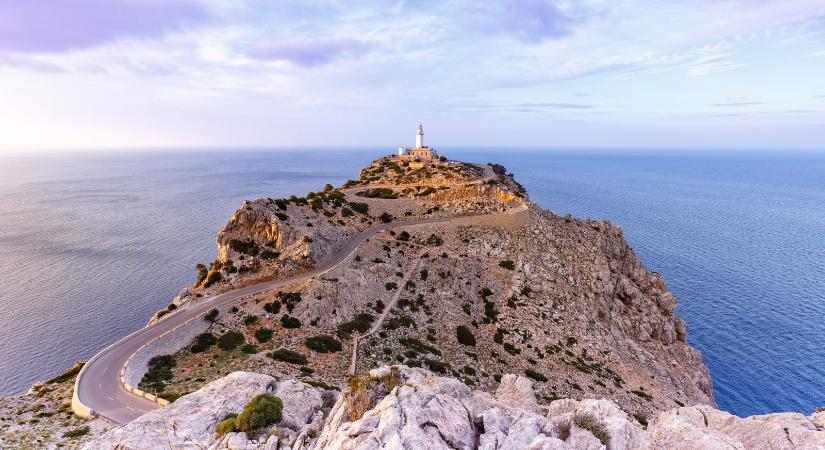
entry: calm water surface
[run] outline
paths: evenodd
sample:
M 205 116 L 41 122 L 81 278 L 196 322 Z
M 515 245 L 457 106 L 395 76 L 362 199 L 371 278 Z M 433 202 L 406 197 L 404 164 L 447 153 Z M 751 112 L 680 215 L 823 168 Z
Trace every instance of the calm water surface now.
M 557 213 L 610 220 L 623 227 L 627 239 L 650 269 L 661 272 L 680 302 L 676 312 L 687 321 L 689 343 L 701 350 L 713 377 L 719 407 L 741 415 L 787 410 L 809 413 L 825 401 L 825 285 L 825 155 L 752 153 L 748 154 L 530 151 L 509 149 L 478 152 L 445 149 L 447 154 L 469 160 L 501 162 L 514 172 L 536 202 Z M 0 395 L 21 392 L 34 381 L 58 372 L 137 328 L 194 278 L 194 264 L 213 260 L 215 233 L 244 199 L 300 194 L 344 181 L 382 151 L 342 150 L 183 152 L 3 158 L 0 162 L 0 343 Z

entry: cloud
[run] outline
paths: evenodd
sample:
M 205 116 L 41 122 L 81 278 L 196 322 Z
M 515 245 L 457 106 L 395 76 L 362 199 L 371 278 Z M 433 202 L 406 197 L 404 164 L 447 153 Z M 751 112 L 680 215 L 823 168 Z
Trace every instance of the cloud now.
M 731 102 L 727 103 L 717 103 L 712 105 L 712 106 L 719 107 L 736 107 L 751 106 L 764 105 L 764 103 L 760 102 Z
M 515 106 L 522 107 L 528 107 L 546 109 L 562 109 L 566 110 L 585 109 L 590 109 L 595 108 L 595 105 L 584 104 L 568 103 L 539 102 L 533 103 L 522 103 Z
M 23 53 L 58 53 L 93 47 L 122 38 L 150 38 L 178 30 L 188 25 L 205 21 L 207 15 L 201 4 L 193 0 L 61 0 L 57 1 L 39 0 L 0 0 L 0 51 Z
M 289 41 L 262 45 L 252 49 L 248 54 L 250 57 L 261 60 L 287 61 L 293 64 L 306 67 L 321 66 L 341 58 L 361 56 L 372 48 L 373 44 L 353 39 L 328 39 L 320 40 Z
M 41 61 L 31 58 L 13 56 L 0 54 L 0 68 L 10 68 L 21 69 L 29 71 L 44 73 L 61 73 L 65 72 L 65 69 L 59 65 L 53 63 Z
M 461 3 L 460 11 L 469 26 L 481 32 L 511 35 L 517 39 L 526 42 L 535 43 L 550 39 L 566 36 L 571 33 L 571 28 L 578 20 L 558 6 L 557 2 L 552 0 L 512 0 L 504 2 L 480 2 L 473 0 Z

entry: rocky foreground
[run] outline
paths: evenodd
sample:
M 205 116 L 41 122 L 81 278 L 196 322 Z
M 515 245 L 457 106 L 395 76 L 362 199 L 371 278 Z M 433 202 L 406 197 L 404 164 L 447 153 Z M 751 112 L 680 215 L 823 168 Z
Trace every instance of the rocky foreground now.
M 473 389 L 453 378 L 438 376 L 424 369 L 385 365 L 354 381 L 341 393 L 314 387 L 293 379 L 277 380 L 267 375 L 244 372 L 234 372 L 175 402 L 167 408 L 152 412 L 87 444 L 86 449 L 208 448 L 213 449 L 457 449 L 753 449 L 825 449 L 825 410 L 808 417 L 796 412 L 739 418 L 707 406 L 680 407 L 663 412 L 645 428 L 611 401 L 603 399 L 561 399 L 541 407 L 537 402 L 530 378 L 506 374 L 493 394 Z M 215 431 L 219 421 L 230 413 L 238 413 L 252 397 L 267 392 L 278 396 L 283 402 L 282 420 L 251 433 L 231 432 L 221 436 Z

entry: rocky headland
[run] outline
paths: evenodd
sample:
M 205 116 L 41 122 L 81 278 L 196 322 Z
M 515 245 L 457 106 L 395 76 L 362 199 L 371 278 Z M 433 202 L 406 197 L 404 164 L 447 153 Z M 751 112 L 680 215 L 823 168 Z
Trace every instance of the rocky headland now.
M 118 449 L 161 448 L 361 448 L 530 449 L 581 448 L 824 448 L 823 412 L 807 417 L 792 412 L 742 419 L 715 409 L 711 379 L 698 351 L 687 345 L 685 323 L 673 314 L 676 303 L 661 275 L 648 270 L 624 240 L 621 228 L 608 222 L 555 215 L 531 202 L 524 188 L 500 164 L 479 165 L 447 160 L 419 161 L 387 156 L 375 161 L 340 187 L 327 185 L 302 197 L 264 198 L 244 202 L 217 235 L 217 259 L 198 266 L 195 282 L 149 320 L 149 327 L 234 290 L 290 277 L 299 281 L 251 295 L 210 310 L 187 327 L 176 328 L 124 369 L 138 389 L 171 403 L 118 428 L 99 420 L 81 436 L 68 438 L 50 430 L 38 443 Z M 268 418 L 254 427 L 255 408 L 265 403 Z M 321 266 L 330 268 L 317 276 L 299 276 Z M 12 442 L 5 426 L 0 444 Z

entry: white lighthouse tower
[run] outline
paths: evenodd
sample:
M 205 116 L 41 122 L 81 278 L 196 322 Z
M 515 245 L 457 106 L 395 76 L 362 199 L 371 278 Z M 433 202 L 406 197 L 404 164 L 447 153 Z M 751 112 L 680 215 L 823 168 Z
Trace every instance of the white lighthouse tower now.
M 398 152 L 398 157 L 405 158 L 415 159 L 417 165 L 425 164 L 426 161 L 433 161 L 439 159 L 439 155 L 435 150 L 424 145 L 423 134 L 424 136 L 423 126 L 420 122 L 416 131 L 416 138 L 415 147 L 409 148 L 399 147 Z
M 419 123 L 416 133 L 416 141 L 415 148 L 424 148 L 423 135 L 424 135 L 423 131 L 423 127 L 421 123 Z

